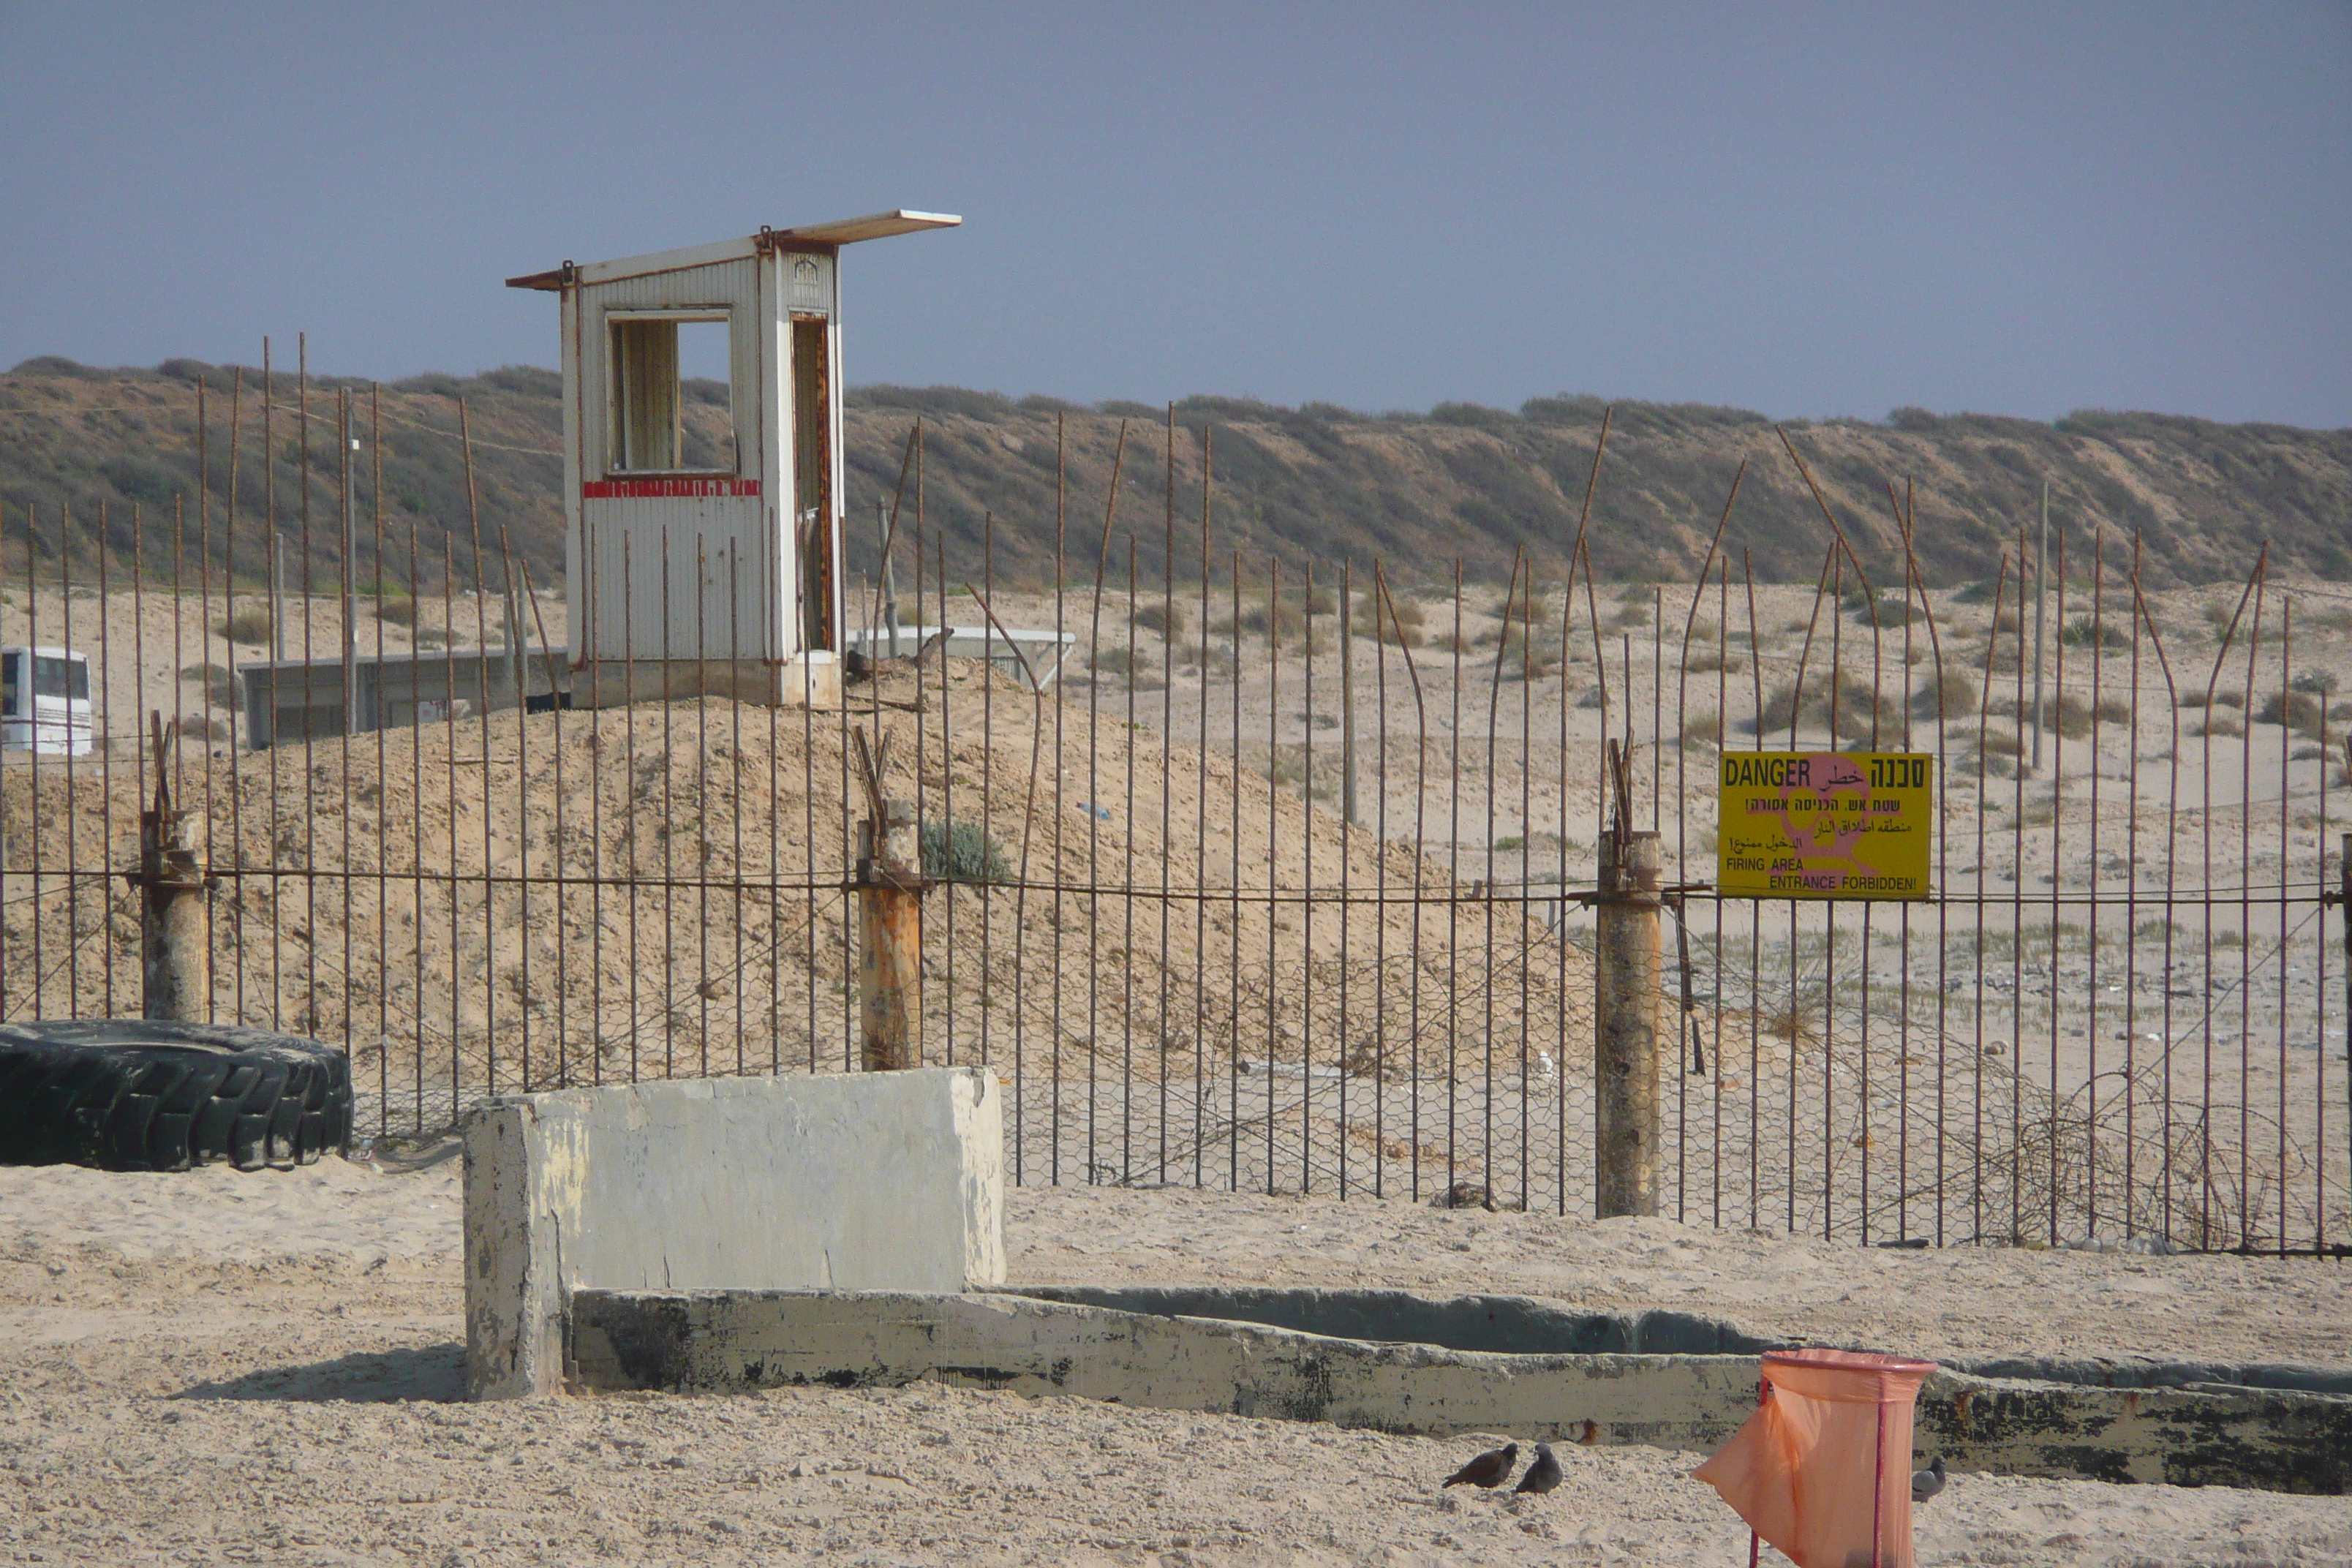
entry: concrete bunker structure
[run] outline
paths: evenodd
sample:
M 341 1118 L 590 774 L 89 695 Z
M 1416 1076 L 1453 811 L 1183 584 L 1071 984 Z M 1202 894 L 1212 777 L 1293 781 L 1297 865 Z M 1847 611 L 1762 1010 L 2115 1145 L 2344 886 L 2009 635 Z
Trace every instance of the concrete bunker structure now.
M 932 1069 L 677 1082 L 504 1097 L 473 1112 L 466 1131 L 466 1267 L 468 1389 L 476 1398 L 644 1389 L 730 1393 L 793 1386 L 888 1387 L 920 1382 L 1362 1426 L 1434 1436 L 1494 1431 L 1558 1442 L 1712 1449 L 1729 1438 L 1755 1406 L 1759 1356 L 1786 1344 L 1689 1312 L 1589 1313 L 1510 1296 L 1423 1297 L 1407 1291 L 1160 1285 L 1005 1287 L 1001 1089 L 986 1069 Z M 1942 1452 L 1956 1468 L 2025 1475 L 2338 1493 L 2352 1488 L 2352 1370 L 2132 1360 L 2021 1358 L 1947 1361 L 1919 1394 L 1916 1462 Z
M 504 647 L 361 656 L 352 658 L 293 659 L 242 664 L 236 668 L 248 749 L 447 721 L 464 713 L 503 710 L 520 705 L 535 712 L 568 703 L 571 693 L 565 649 L 539 650 L 510 640 Z
M 837 704 L 844 649 L 841 252 L 849 244 L 961 224 L 956 216 L 897 210 L 844 221 L 779 229 L 695 247 L 561 268 L 508 279 L 509 285 L 561 296 L 566 568 L 575 705 L 597 706 L 708 692 L 764 702 Z

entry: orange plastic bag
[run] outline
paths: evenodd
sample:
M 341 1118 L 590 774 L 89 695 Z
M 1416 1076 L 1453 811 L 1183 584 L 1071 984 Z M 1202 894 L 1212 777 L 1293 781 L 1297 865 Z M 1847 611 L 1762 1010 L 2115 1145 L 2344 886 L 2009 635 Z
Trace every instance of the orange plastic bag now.
M 1693 1473 L 1716 1489 L 1755 1531 L 1802 1568 L 1913 1568 L 1910 1483 L 1914 1410 L 1917 1390 L 1937 1366 L 1931 1362 L 1858 1352 L 1808 1349 L 1769 1352 L 1763 1358 L 1759 1407 L 1731 1441 Z

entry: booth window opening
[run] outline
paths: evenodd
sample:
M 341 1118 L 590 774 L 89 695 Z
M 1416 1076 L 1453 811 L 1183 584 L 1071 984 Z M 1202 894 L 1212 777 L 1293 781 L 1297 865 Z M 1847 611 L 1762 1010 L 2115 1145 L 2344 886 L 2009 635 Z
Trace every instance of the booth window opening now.
M 615 473 L 734 474 L 740 472 L 740 449 L 732 391 L 731 319 L 726 310 L 612 313 L 609 317 L 611 420 L 607 469 Z

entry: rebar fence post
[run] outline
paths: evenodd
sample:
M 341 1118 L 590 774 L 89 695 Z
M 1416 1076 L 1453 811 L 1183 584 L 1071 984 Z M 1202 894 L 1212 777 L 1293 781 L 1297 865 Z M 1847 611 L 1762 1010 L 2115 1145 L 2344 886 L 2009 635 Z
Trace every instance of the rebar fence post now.
M 1659 1010 L 1661 994 L 1662 833 L 1624 829 L 1601 836 L 1596 915 L 1596 1216 L 1654 1215 L 1658 1212 L 1658 1165 L 1661 1142 Z
M 916 812 L 908 802 L 881 795 L 881 763 L 887 761 L 887 739 L 878 760 L 869 752 L 863 731 L 858 731 L 857 752 L 869 815 L 860 822 L 856 881 L 859 908 L 860 1066 L 866 1071 L 901 1070 L 920 1066 L 921 1018 L 919 976 L 921 959 L 920 897 L 926 884 L 921 869 Z
M 211 996 L 211 963 L 205 915 L 209 879 L 194 835 L 195 814 L 173 809 L 162 719 L 158 712 L 153 719 L 157 781 L 152 808 L 141 814 L 141 866 L 128 879 L 142 891 L 142 1015 L 149 1019 L 206 1022 Z

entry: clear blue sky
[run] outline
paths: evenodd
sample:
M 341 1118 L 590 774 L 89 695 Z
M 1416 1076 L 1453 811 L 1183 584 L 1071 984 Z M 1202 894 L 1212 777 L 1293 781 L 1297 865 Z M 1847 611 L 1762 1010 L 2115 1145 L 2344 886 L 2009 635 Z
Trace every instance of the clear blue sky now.
M 514 273 L 901 205 L 964 213 L 965 229 L 858 247 L 846 271 L 849 378 L 1151 400 L 1204 392 L 1384 409 L 1575 392 L 1741 405 L 1780 416 L 1879 415 L 1901 404 L 2047 417 L 2086 405 L 2352 426 L 2352 4 L 1704 6 L 1073 5 L 1066 7 L 705 5 L 135 6 L 0 2 L 0 368 L 41 353 L 106 364 L 256 358 L 259 335 L 310 331 L 316 368 L 379 377 L 555 360 L 553 303 L 500 287 Z

